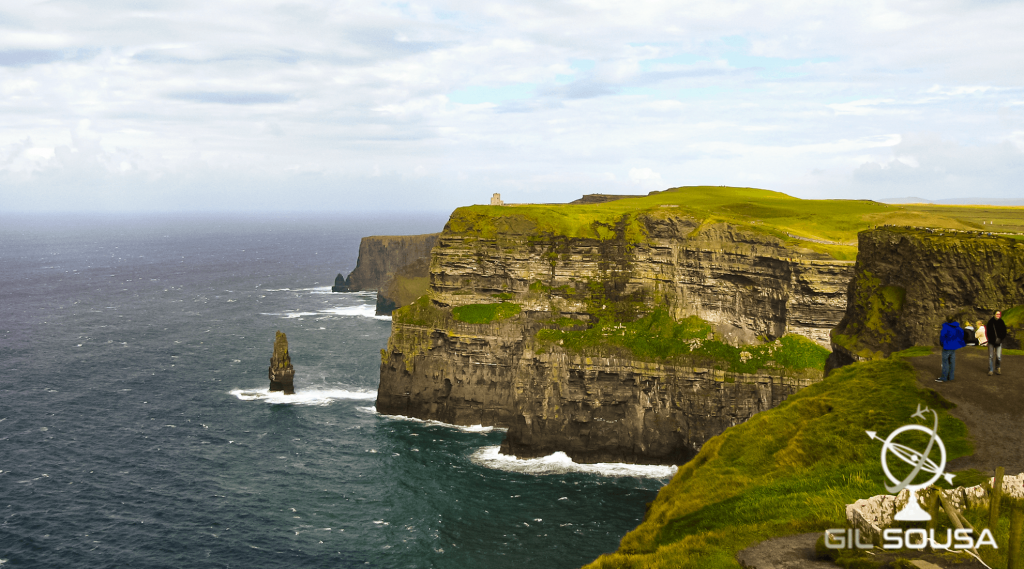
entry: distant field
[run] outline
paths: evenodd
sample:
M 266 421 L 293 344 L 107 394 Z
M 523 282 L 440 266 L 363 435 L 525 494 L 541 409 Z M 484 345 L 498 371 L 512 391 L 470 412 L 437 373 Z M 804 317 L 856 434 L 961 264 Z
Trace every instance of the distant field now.
M 920 204 L 900 205 L 910 211 L 916 211 L 931 215 L 939 215 L 956 219 L 975 229 L 1003 233 L 1015 233 L 1024 234 L 1024 207 L 965 206 L 961 205 L 950 206 Z
M 916 204 L 886 204 L 865 200 L 804 200 L 773 191 L 750 188 L 699 186 L 674 188 L 654 194 L 596 204 L 518 204 L 502 206 L 472 206 L 460 208 L 452 214 L 451 229 L 465 234 L 489 237 L 509 231 L 607 239 L 622 231 L 631 242 L 646 239 L 636 217 L 641 214 L 655 217 L 688 216 L 707 224 L 726 222 L 747 227 L 754 231 L 772 235 L 795 246 L 804 247 L 841 259 L 855 259 L 857 232 L 885 224 L 974 231 L 1010 232 L 1024 234 L 1024 207 L 1008 207 Z

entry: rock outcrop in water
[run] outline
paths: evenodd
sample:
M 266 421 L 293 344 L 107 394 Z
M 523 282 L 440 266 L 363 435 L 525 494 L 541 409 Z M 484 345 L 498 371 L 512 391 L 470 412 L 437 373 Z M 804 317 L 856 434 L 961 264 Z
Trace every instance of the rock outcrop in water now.
M 772 235 L 725 223 L 708 223 L 666 210 L 636 217 L 644 238 L 627 239 L 627 220 L 598 228 L 604 239 L 545 234 L 513 211 L 485 226 L 454 213 L 432 252 L 429 295 L 395 313 L 387 350 L 382 355 L 378 411 L 465 425 L 482 424 L 509 428 L 502 449 L 521 457 L 537 457 L 560 451 L 581 462 L 615 461 L 678 464 L 690 458 L 707 439 L 763 410 L 777 405 L 791 393 L 822 378 L 822 369 L 805 369 L 784 360 L 783 335 L 800 334 L 823 346 L 844 312 L 852 263 L 789 245 Z M 682 339 L 700 356 L 644 357 L 642 346 L 629 350 L 608 342 L 572 347 L 552 338 L 590 329 L 596 338 L 630 334 L 635 330 L 602 322 L 630 322 L 657 309 L 670 313 L 672 322 L 706 321 L 712 326 L 705 336 Z M 762 365 L 746 365 L 751 353 L 734 347 L 764 342 Z M 704 344 L 736 358 L 731 364 L 699 351 Z
M 938 346 L 939 330 L 947 315 L 953 315 L 960 321 L 987 321 L 995 310 L 1001 310 L 1010 329 L 1005 347 L 1018 347 L 1024 336 L 1020 326 L 1024 310 L 1024 243 L 1010 238 L 979 233 L 890 227 L 860 232 L 856 268 L 849 286 L 846 314 L 831 335 L 832 355 L 828 364 L 828 370 L 853 362 L 879 358 L 913 346 Z
M 335 280 L 334 284 L 332 287 L 332 292 L 348 292 L 349 290 L 348 285 L 344 274 L 338 273 Z
M 270 386 L 269 391 L 273 392 L 278 391 L 282 391 L 286 394 L 294 394 L 294 390 L 293 383 L 295 371 L 290 361 L 290 357 L 288 351 L 288 344 L 286 334 L 278 330 L 276 333 L 273 352 L 268 372 L 269 372 Z

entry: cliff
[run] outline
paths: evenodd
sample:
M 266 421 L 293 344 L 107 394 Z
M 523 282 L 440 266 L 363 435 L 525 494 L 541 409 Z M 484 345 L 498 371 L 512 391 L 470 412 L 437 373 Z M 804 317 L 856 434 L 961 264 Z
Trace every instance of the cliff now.
M 938 337 L 942 322 L 952 314 L 961 322 L 987 321 L 996 310 L 1002 310 L 1010 331 L 1006 347 L 1017 347 L 1024 338 L 1021 328 L 1024 311 L 1024 242 L 1005 237 L 976 232 L 885 227 L 859 233 L 859 251 L 853 279 L 849 283 L 847 312 L 830 337 L 834 355 L 830 358 L 829 369 L 857 361 L 881 358 L 913 346 L 938 346 Z
M 770 192 L 730 188 L 687 188 L 593 205 L 461 208 L 452 215 L 431 255 L 429 294 L 393 314 L 392 335 L 382 357 L 378 411 L 461 424 L 484 424 L 509 428 L 502 450 L 524 458 L 561 451 L 582 462 L 618 461 L 679 464 L 691 458 L 707 439 L 763 410 L 774 407 L 792 393 L 822 378 L 829 331 L 845 313 L 845 292 L 853 270 L 851 234 L 818 234 L 817 242 L 793 237 L 807 227 L 767 225 L 746 214 L 759 207 L 777 215 L 789 208 L 821 205 Z M 702 200 L 720 203 L 718 212 L 700 208 Z M 775 207 L 735 200 L 751 197 L 768 201 Z M 863 208 L 886 207 L 868 203 Z
M 379 291 L 395 273 L 418 260 L 430 257 L 430 252 L 439 234 L 431 234 L 404 236 L 372 236 L 361 238 L 356 268 L 344 279 L 343 285 L 338 278 L 332 291 L 337 292 Z
M 418 259 L 400 269 L 386 280 L 378 292 L 375 311 L 377 315 L 389 315 L 396 309 L 410 304 L 427 292 L 429 284 L 429 271 L 430 257 L 426 256 Z

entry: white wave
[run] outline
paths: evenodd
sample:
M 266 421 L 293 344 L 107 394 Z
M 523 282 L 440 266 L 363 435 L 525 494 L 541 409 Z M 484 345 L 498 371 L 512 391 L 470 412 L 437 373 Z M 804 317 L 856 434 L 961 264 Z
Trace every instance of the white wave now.
M 368 407 L 356 407 L 357 411 L 375 414 L 377 413 L 376 407 L 372 406 Z
M 339 316 L 356 316 L 380 319 L 385 319 L 390 320 L 390 316 L 378 316 L 375 314 L 376 308 L 376 304 L 364 304 L 355 306 L 339 306 L 319 311 L 323 314 L 331 314 Z
M 302 311 L 281 312 L 273 313 L 260 313 L 261 315 L 272 316 L 276 316 L 284 318 L 297 318 L 309 316 L 335 316 L 360 317 L 391 321 L 391 315 L 379 316 L 375 314 L 376 308 L 376 304 L 364 304 L 352 306 L 338 306 L 314 312 Z
M 433 420 L 426 420 L 400 415 L 393 415 L 379 414 L 380 417 L 397 420 L 416 422 L 423 423 L 430 426 L 439 426 L 456 429 L 464 432 L 487 433 L 494 430 L 503 431 L 508 430 L 489 426 L 483 426 L 479 424 L 468 426 L 457 425 Z
M 377 393 L 368 391 L 359 391 L 336 388 L 327 388 L 297 389 L 295 394 L 286 395 L 282 392 L 270 392 L 268 387 L 260 389 L 236 389 L 229 392 L 240 400 L 245 401 L 261 401 L 272 404 L 314 405 L 319 406 L 328 405 L 336 400 L 363 400 L 376 399 Z
M 316 312 L 284 312 L 282 313 L 260 313 L 261 315 L 272 316 L 276 316 L 286 318 L 298 318 L 306 316 L 316 316 L 320 314 Z
M 639 465 L 623 463 L 605 463 L 585 464 L 575 463 L 563 452 L 557 452 L 551 455 L 534 459 L 519 459 L 513 456 L 501 454 L 498 446 L 480 448 L 471 455 L 471 460 L 478 465 L 494 469 L 537 475 L 562 474 L 578 472 L 611 477 L 634 477 L 664 479 L 672 477 L 677 471 L 677 466 Z

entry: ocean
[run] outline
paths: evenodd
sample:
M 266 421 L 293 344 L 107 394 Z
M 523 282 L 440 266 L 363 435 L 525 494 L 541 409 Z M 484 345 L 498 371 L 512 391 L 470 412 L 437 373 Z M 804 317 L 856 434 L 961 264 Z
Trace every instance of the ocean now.
M 462 427 L 377 414 L 374 406 L 380 357 L 390 331 L 390 318 L 374 316 L 374 293 L 330 293 L 335 274 L 353 269 L 361 236 L 440 232 L 444 215 L 382 216 L 81 216 L 0 218 L 0 567 L 177 567 L 574 568 L 617 548 L 620 537 L 641 522 L 644 508 L 675 469 L 626 465 L 576 465 L 562 455 L 520 461 L 497 453 L 503 432 L 485 427 Z M 268 394 L 267 372 L 276 329 L 287 333 L 295 375 L 296 395 Z

